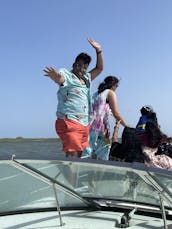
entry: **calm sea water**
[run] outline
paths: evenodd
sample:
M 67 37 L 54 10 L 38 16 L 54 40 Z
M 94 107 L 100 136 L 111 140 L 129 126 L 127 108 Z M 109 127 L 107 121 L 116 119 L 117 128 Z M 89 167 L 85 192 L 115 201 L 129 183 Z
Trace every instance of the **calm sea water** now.
M 31 140 L 23 141 L 25 140 L 13 142 L 12 141 L 6 142 L 0 142 L 0 156 L 5 155 L 6 155 L 10 156 L 14 154 L 17 156 L 23 155 L 23 154 L 27 156 L 28 155 L 33 155 L 35 154 L 43 157 L 47 155 L 58 156 L 64 156 L 64 153 L 62 152 L 62 148 L 60 140 L 56 139 L 50 140 L 38 140 L 34 139 L 36 140 Z

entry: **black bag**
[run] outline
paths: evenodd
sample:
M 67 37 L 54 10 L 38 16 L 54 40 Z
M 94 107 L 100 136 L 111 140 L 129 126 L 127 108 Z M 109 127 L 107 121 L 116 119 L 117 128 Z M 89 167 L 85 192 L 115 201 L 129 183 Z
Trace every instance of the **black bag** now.
M 121 143 L 117 142 L 113 142 L 110 149 L 109 158 L 111 160 L 124 160 L 125 158 L 125 156 L 122 150 L 122 146 Z
M 118 158 L 121 160 L 128 162 L 144 162 L 144 156 L 142 152 L 140 139 L 136 129 L 137 128 L 125 127 L 122 134 L 122 142 L 121 144 L 117 142 L 113 142 L 111 146 L 110 153 L 110 157 Z

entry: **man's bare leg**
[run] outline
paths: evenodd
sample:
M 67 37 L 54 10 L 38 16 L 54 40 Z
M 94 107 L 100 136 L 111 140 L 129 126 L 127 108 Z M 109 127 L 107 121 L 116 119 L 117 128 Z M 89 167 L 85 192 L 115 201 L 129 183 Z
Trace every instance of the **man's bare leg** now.
M 76 188 L 77 186 L 78 181 L 77 179 L 77 175 L 78 167 L 77 165 L 73 166 L 71 165 L 69 169 L 68 179 L 70 182 L 72 186 Z M 81 158 L 82 152 L 83 151 L 78 151 L 76 152 L 66 152 L 66 157 L 71 158 Z

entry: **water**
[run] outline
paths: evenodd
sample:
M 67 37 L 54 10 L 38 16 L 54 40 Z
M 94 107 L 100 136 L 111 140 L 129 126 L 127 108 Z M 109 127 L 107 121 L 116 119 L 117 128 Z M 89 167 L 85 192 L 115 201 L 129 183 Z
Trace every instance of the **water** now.
M 14 153 L 16 156 L 25 155 L 27 156 L 35 154 L 39 156 L 43 157 L 47 155 L 54 156 L 65 156 L 64 152 L 62 151 L 62 147 L 61 142 L 59 139 L 39 140 L 35 139 L 31 140 L 26 140 L 22 139 L 24 140 L 12 141 L 1 141 L 0 144 L 0 156 L 6 155 L 8 156 L 12 156 Z

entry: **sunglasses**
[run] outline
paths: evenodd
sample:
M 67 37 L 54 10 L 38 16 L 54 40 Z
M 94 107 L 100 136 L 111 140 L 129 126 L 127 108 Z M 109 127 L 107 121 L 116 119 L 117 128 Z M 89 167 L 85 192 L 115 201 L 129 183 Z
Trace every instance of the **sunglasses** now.
M 82 69 L 87 70 L 88 66 L 83 65 L 85 64 L 82 65 L 78 63 L 75 63 L 74 66 Z

